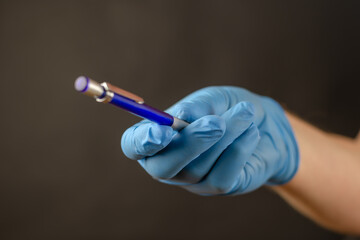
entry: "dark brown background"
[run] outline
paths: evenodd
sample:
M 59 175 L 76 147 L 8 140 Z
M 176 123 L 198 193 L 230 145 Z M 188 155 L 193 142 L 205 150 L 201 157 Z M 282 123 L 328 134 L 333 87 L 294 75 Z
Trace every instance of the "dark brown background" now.
M 359 127 L 359 93 L 356 83 L 359 79 L 360 1 L 265 1 L 142 1 L 138 0 L 118 1 L 1 1 L 0 3 L 0 73 L 1 85 L 0 104 L 1 108 L 0 213 L 0 239 L 232 239 L 337 239 L 341 237 L 321 229 L 294 211 L 277 196 L 265 189 L 244 196 L 230 197 L 199 197 L 180 189 L 155 182 L 136 163 L 125 158 L 119 144 L 122 131 L 139 120 L 133 116 L 110 106 L 98 104 L 74 91 L 73 82 L 78 75 L 85 74 L 99 81 L 109 81 L 144 97 L 148 103 L 163 109 L 193 91 L 209 85 L 235 85 L 245 87 L 255 92 L 271 96 L 285 104 L 289 109 L 322 128 L 354 137 Z

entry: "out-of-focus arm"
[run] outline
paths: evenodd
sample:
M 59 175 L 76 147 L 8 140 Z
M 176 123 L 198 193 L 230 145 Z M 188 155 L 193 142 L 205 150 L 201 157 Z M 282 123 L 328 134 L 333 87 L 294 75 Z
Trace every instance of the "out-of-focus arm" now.
M 356 139 L 352 139 L 337 135 L 324 132 L 290 114 L 287 114 L 298 141 L 301 159 L 298 173 L 288 184 L 271 187 L 292 206 L 303 214 L 319 224 L 331 230 L 343 233 L 352 234 L 360 234 L 360 133 Z

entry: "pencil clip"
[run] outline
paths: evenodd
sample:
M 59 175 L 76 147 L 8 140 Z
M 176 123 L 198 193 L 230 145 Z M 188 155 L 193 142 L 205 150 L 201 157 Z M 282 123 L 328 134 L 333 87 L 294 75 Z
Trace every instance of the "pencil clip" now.
M 101 85 L 103 86 L 106 91 L 110 91 L 120 95 L 124 97 L 128 98 L 140 104 L 142 104 L 144 103 L 144 99 L 132 93 L 115 86 L 109 83 L 105 82 L 104 81 Z

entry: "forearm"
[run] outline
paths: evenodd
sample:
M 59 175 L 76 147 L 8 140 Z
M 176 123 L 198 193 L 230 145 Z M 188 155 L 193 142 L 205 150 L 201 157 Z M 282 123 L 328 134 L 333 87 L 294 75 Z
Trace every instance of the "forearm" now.
M 294 178 L 287 184 L 280 186 L 272 187 L 275 191 L 300 212 L 321 225 L 332 230 L 345 233 L 360 234 L 360 141 L 324 132 L 289 114 L 288 116 L 298 141 L 301 159 L 298 172 Z

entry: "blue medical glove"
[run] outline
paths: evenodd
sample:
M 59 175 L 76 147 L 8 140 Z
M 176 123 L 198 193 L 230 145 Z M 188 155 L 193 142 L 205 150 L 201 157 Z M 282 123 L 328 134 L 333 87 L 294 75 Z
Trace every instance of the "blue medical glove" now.
M 144 169 L 154 178 L 165 183 L 177 185 L 192 192 L 202 195 L 240 194 L 255 190 L 265 184 L 283 184 L 291 180 L 297 170 L 299 162 L 298 148 L 293 132 L 281 106 L 276 102 L 268 97 L 260 96 L 238 87 L 208 87 L 195 92 L 184 98 L 167 110 L 167 112 L 192 124 L 177 133 L 171 127 L 159 125 L 145 120 L 127 129 L 123 135 L 121 143 L 123 151 L 127 157 L 137 160 Z

